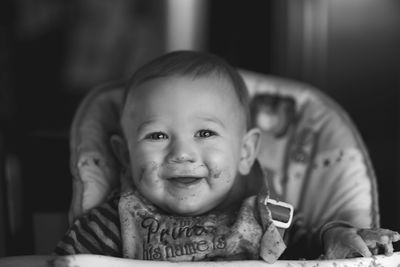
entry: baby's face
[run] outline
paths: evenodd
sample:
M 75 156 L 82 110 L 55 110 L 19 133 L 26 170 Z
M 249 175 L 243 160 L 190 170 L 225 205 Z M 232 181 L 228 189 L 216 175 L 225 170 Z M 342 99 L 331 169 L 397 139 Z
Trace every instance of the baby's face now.
M 146 82 L 135 89 L 134 97 L 130 96 L 123 114 L 122 124 L 128 147 L 130 159 L 130 166 L 134 183 L 139 191 L 148 199 L 159 207 L 168 212 L 181 215 L 197 215 L 208 211 L 227 201 L 232 201 L 239 186 L 237 182 L 239 175 L 238 163 L 241 156 L 243 136 L 246 132 L 245 118 L 238 100 L 230 83 L 224 79 L 215 77 L 200 78 L 182 77 L 160 78 Z

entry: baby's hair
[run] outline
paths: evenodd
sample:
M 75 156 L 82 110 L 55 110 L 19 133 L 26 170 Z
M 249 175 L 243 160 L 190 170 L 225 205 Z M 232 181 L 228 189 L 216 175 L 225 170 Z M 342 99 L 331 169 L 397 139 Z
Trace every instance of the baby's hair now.
M 209 75 L 215 75 L 226 78 L 230 81 L 234 89 L 238 99 L 245 113 L 246 124 L 249 129 L 250 125 L 249 96 L 248 90 L 242 77 L 235 68 L 234 68 L 223 59 L 217 56 L 208 53 L 195 51 L 174 51 L 157 58 L 144 65 L 135 72 L 129 81 L 124 94 L 124 107 L 128 95 L 130 92 L 145 82 L 151 80 L 158 78 L 176 76 L 190 76 L 195 79 Z

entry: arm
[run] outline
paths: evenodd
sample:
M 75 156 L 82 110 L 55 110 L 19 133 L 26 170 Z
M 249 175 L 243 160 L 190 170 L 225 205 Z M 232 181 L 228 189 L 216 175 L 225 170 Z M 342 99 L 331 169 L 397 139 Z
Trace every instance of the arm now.
M 325 252 L 321 243 L 320 236 L 321 227 L 324 230 L 324 225 L 330 222 L 342 221 L 359 229 L 378 227 L 374 224 L 374 212 L 372 208 L 371 185 L 369 181 L 362 155 L 357 149 L 349 149 L 342 152 L 341 154 L 340 150 L 322 154 L 316 158 L 314 167 L 304 186 L 303 194 L 300 199 L 302 201 L 295 211 L 296 216 L 293 227 L 290 229 L 288 239 L 288 250 L 290 258 L 305 257 L 309 259 L 316 258 Z M 326 167 L 324 161 L 335 162 Z M 342 154 L 340 161 L 335 160 Z
M 119 216 L 117 211 L 119 198 L 114 198 L 98 207 L 91 210 L 87 213 L 76 220 L 62 239 L 57 245 L 54 251 L 55 254 L 60 255 L 85 254 L 93 254 L 119 257 L 122 255 L 120 231 L 120 225 Z
M 360 256 L 368 257 L 373 255 L 377 255 L 383 253 L 387 256 L 393 255 L 393 242 L 396 242 L 400 240 L 400 236 L 397 232 L 386 229 L 374 228 L 376 229 L 359 229 L 345 222 L 332 222 L 325 225 L 321 230 L 321 239 L 324 249 L 325 259 L 333 259 L 348 258 Z

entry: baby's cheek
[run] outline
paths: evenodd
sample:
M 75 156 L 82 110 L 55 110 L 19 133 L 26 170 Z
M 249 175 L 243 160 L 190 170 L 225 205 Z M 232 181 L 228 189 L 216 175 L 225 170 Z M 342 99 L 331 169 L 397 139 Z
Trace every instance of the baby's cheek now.
M 218 164 L 207 164 L 210 173 L 209 177 L 210 177 L 209 183 L 215 186 L 220 186 L 225 187 L 227 183 L 228 184 L 234 183 L 233 182 L 235 175 L 234 170 L 228 166 L 226 166 Z
M 142 159 L 142 160 L 138 159 L 138 160 L 132 162 L 133 170 L 134 168 L 133 175 L 133 179 L 139 183 L 147 183 L 152 181 L 155 180 L 154 177 L 157 177 L 160 164 L 154 161 L 147 161 Z
M 224 174 L 222 169 L 219 168 L 221 167 L 215 166 L 210 166 L 210 177 L 213 179 L 219 179 L 223 178 Z
M 203 162 L 208 168 L 210 172 L 210 177 L 213 179 L 226 179 L 232 176 L 237 168 L 237 164 L 232 156 L 232 154 L 225 151 L 221 151 L 217 149 L 210 149 L 203 157 Z
M 152 161 L 141 166 L 142 174 L 142 179 L 144 183 L 149 184 L 157 184 L 159 181 L 159 172 L 160 164 L 156 162 Z

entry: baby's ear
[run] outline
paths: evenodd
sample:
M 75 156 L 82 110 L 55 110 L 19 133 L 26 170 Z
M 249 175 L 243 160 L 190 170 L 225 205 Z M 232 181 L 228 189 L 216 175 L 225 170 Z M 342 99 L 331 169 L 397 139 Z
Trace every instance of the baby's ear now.
M 112 136 L 111 137 L 111 146 L 113 150 L 114 154 L 117 158 L 121 165 L 125 168 L 127 168 L 129 165 L 129 154 L 125 140 L 119 135 L 114 135 Z
M 243 138 L 243 141 L 241 149 L 241 155 L 238 169 L 241 175 L 247 175 L 250 171 L 253 164 L 257 156 L 259 150 L 261 135 L 260 129 L 254 128 L 247 132 Z

